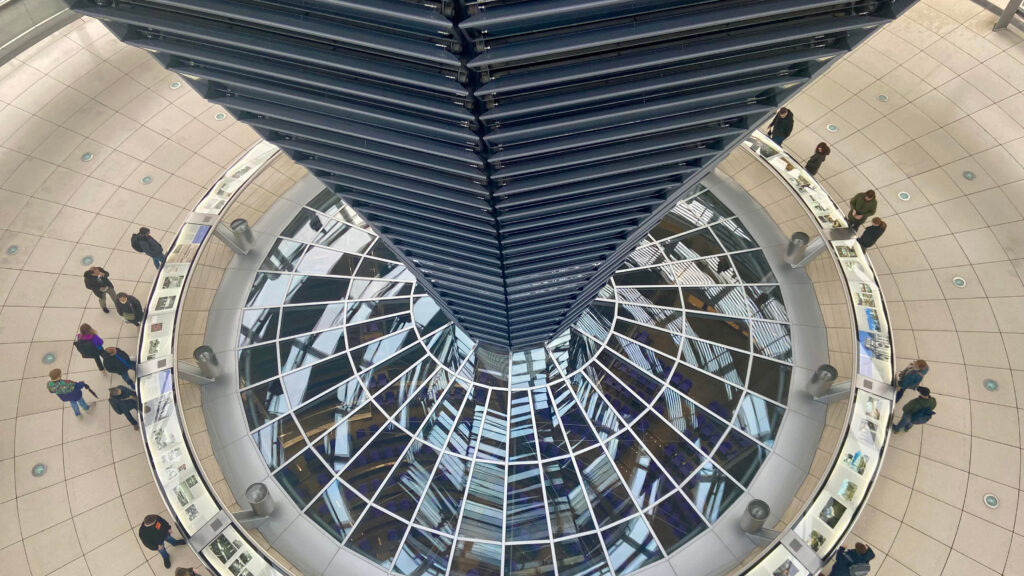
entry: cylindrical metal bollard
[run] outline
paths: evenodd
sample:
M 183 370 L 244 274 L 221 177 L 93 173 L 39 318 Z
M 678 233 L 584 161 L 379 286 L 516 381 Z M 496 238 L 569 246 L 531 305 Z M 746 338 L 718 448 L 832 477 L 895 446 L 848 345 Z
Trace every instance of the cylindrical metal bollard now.
M 806 233 L 800 232 L 794 232 L 787 246 L 785 261 L 792 266 L 796 266 L 803 258 L 810 239 Z
M 836 368 L 827 364 L 821 364 L 812 376 L 808 386 L 808 391 L 816 398 L 820 397 L 828 393 L 831 387 L 836 380 L 838 373 Z
M 770 506 L 762 500 L 755 499 L 748 503 L 745 512 L 740 521 L 740 526 L 743 531 L 749 534 L 755 534 L 761 531 L 770 514 Z
M 216 356 L 211 347 L 205 345 L 195 348 L 193 355 L 203 376 L 213 379 L 219 376 L 221 370 Z
M 232 221 L 230 227 L 235 237 L 237 245 L 244 251 L 247 252 L 252 248 L 254 241 L 254 235 L 246 219 L 239 218 Z
M 253 513 L 259 517 L 267 517 L 271 515 L 274 510 L 275 506 L 274 502 L 266 486 L 262 483 L 254 483 L 247 488 L 245 494 L 248 502 Z

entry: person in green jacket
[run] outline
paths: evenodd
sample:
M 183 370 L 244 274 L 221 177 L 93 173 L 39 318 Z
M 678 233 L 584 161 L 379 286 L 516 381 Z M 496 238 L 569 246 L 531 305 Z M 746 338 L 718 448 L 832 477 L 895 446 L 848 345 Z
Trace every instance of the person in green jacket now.
M 919 386 L 916 389 L 919 394 L 918 398 L 910 401 L 903 407 L 901 420 L 892 427 L 895 434 L 901 431 L 908 431 L 915 424 L 922 424 L 928 421 L 934 414 L 935 409 L 937 405 L 937 401 L 930 396 L 930 391 L 927 387 Z
M 850 201 L 850 211 L 847 217 L 850 229 L 855 231 L 877 211 L 877 202 L 876 195 L 874 190 L 868 190 L 864 192 L 856 194 Z

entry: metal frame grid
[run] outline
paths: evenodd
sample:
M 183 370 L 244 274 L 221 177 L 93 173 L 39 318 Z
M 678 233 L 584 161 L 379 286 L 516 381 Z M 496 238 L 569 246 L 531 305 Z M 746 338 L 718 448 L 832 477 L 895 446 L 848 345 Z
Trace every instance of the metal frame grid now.
M 180 74 L 202 95 L 256 129 L 342 196 L 373 228 L 453 319 L 475 339 L 515 349 L 542 345 L 574 322 L 636 245 L 698 181 L 776 107 L 838 57 L 910 5 L 913 0 L 721 0 L 701 3 L 676 0 L 378 0 L 363 3 L 350 0 L 67 0 L 76 11 L 102 19 L 121 40 L 153 52 L 165 67 Z
M 768 454 L 785 409 L 791 353 L 785 309 L 770 273 L 746 282 L 736 263 L 760 252 L 739 221 L 707 192 L 678 205 L 631 256 L 583 317 L 546 347 L 511 354 L 484 378 L 467 379 L 469 365 L 480 369 L 479 347 L 450 322 L 398 262 L 378 268 L 389 280 L 372 299 L 353 294 L 379 279 L 359 280 L 365 262 L 384 263 L 376 236 L 364 229 L 354 243 L 350 234 L 365 224 L 328 192 L 309 204 L 327 211 L 309 210 L 296 217 L 267 259 L 243 315 L 239 358 L 244 407 L 262 412 L 256 422 L 247 414 L 256 446 L 283 456 L 267 465 L 299 507 L 348 548 L 395 574 L 465 572 L 517 574 L 539 566 L 553 572 L 626 574 L 672 553 L 717 520 L 750 482 Z M 349 246 L 358 257 L 342 264 L 349 288 L 342 298 L 316 305 L 335 306 L 329 324 L 282 338 L 285 311 L 314 305 L 284 302 L 299 292 L 264 284 L 303 277 L 311 267 L 338 266 L 346 253 L 324 244 Z M 351 365 L 331 381 L 332 385 L 296 402 L 289 377 L 342 357 Z M 777 397 L 765 397 L 746 388 L 755 362 L 780 366 Z M 425 502 L 437 511 L 438 485 L 457 487 L 453 515 L 442 526 L 426 524 Z M 478 469 L 502 474 L 489 488 L 497 509 L 479 511 L 475 503 L 488 493 L 475 489 Z M 351 441 L 353 429 L 369 433 L 337 469 L 323 451 Z M 346 476 L 361 458 L 384 470 L 367 495 L 359 477 Z M 747 347 L 731 346 L 696 328 L 699 322 L 716 323 L 731 338 L 746 331 Z M 685 476 L 671 457 L 670 433 L 698 462 Z M 417 348 L 422 356 L 380 382 L 381 367 Z M 252 367 L 255 349 L 273 347 L 273 369 L 260 375 Z M 720 389 L 732 407 L 716 406 L 711 394 L 685 388 L 691 380 Z M 376 308 L 385 302 L 400 307 L 370 318 L 349 319 L 353 310 Z M 395 329 L 363 342 L 360 327 L 390 322 Z M 530 376 L 542 383 L 516 379 L 528 355 L 540 355 Z M 302 411 L 322 409 L 332 420 L 318 419 L 315 434 Z M 352 421 L 377 413 L 384 423 L 364 430 Z M 582 444 L 567 432 L 573 423 L 582 424 L 591 441 Z M 629 275 L 656 271 L 665 281 L 640 284 Z M 408 514 L 391 498 L 396 492 L 416 502 Z M 450 333 L 448 350 L 463 345 L 461 353 L 441 355 L 437 343 Z M 569 564 L 570 551 L 588 547 L 590 552 L 577 566 Z M 675 292 L 676 307 L 645 300 L 644 291 L 664 303 L 665 294 Z M 304 238 L 298 255 L 280 259 L 295 238 Z M 274 382 L 282 382 L 270 403 L 257 399 Z M 568 511 L 583 525 L 566 530 L 561 522 Z M 561 454 L 544 456 L 545 442 L 565 447 Z M 370 366 L 357 370 L 370 347 L 377 356 Z M 486 538 L 482 525 L 488 516 L 498 537 Z M 396 451 L 389 442 L 395 433 L 408 437 Z M 295 364 L 294 352 L 313 355 L 314 361 Z M 533 458 L 520 459 L 517 447 L 532 446 Z M 715 428 L 705 444 L 698 427 Z M 317 349 L 316 334 L 335 346 Z M 641 327 L 642 313 L 660 324 Z M 258 299 L 268 291 L 276 296 L 273 304 Z M 310 465 L 327 473 L 309 479 Z M 304 493 L 296 487 L 309 480 L 314 485 Z M 653 422 L 663 433 L 645 434 Z M 303 347 L 285 343 L 307 337 Z M 464 474 L 453 479 L 445 465 Z M 401 290 L 401 296 L 381 295 L 388 290 Z M 534 482 L 520 491 L 524 476 Z M 605 508 L 617 500 L 623 510 Z M 491 558 L 473 558 L 490 550 Z

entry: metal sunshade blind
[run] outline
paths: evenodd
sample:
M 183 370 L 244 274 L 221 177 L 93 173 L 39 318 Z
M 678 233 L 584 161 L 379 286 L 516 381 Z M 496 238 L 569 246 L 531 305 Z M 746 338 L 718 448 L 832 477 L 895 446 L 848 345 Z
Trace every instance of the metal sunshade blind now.
M 387 242 L 463 329 L 482 341 L 515 348 L 543 344 L 576 318 L 644 235 L 755 126 L 824 67 L 913 3 L 909 0 L 868 1 L 806 0 L 492 0 L 488 1 L 350 0 L 73 0 L 71 7 L 102 20 L 125 42 L 153 51 L 166 67 L 183 75 L 202 95 L 255 128 L 341 195 Z

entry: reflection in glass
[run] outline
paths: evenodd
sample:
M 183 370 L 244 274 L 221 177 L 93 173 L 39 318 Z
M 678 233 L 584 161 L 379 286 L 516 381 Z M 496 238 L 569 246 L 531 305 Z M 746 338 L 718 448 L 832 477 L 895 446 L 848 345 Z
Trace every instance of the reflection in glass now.
M 646 513 L 647 518 L 655 534 L 667 553 L 671 554 L 675 550 L 705 530 L 707 526 L 690 504 L 681 494 L 676 492 Z
M 273 475 L 300 508 L 303 508 L 334 478 L 312 449 L 307 449 Z
M 636 570 L 663 557 L 649 529 L 641 517 L 637 516 L 630 520 L 603 531 L 602 535 L 608 554 L 609 564 L 618 574 Z
M 390 566 L 405 533 L 407 525 L 398 519 L 371 505 L 366 511 L 353 530 L 345 546 L 357 552 L 366 558 L 386 568 Z
M 453 322 L 396 257 L 332 191 L 322 193 L 289 224 L 256 277 L 243 312 L 238 356 L 242 403 L 254 442 L 285 491 L 327 532 L 384 569 L 406 576 L 547 576 L 597 576 L 624 575 L 654 561 L 684 545 L 721 516 L 762 466 L 784 417 L 791 373 L 792 345 L 784 303 L 767 262 L 744 225 L 702 187 L 658 225 L 575 323 L 541 348 L 512 351 L 473 341 Z
M 395 561 L 393 572 L 407 576 L 443 576 L 446 572 L 448 565 L 452 543 L 451 539 L 413 527 L 410 531 L 403 547 Z
M 537 544 L 515 545 L 507 547 L 505 559 L 505 576 L 554 576 L 554 562 L 551 545 L 547 543 Z
M 611 573 L 599 539 L 596 535 L 587 535 L 579 538 L 559 541 L 554 543 L 559 575 L 564 576 L 607 576 Z
M 329 486 L 326 491 L 317 498 L 306 512 L 306 515 L 313 519 L 316 523 L 339 541 L 343 541 L 355 522 L 365 509 L 366 503 L 357 494 L 335 480 Z

